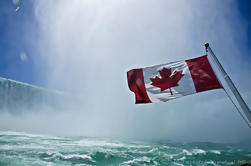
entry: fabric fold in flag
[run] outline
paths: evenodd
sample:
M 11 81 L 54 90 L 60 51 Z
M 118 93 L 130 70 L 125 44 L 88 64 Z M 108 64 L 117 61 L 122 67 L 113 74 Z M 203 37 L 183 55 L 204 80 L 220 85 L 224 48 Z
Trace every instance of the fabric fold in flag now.
M 134 69 L 127 72 L 128 83 L 130 90 L 134 92 L 135 94 L 137 103 L 151 103 L 151 102 L 146 92 L 142 69 Z
M 203 56 L 197 58 L 181 61 L 174 62 L 143 68 L 133 69 L 127 72 L 128 85 L 130 90 L 135 93 L 136 100 L 136 104 L 141 103 L 149 103 L 162 101 L 166 101 L 180 97 L 196 93 L 213 89 L 223 88 L 216 76 L 208 60 L 207 56 Z

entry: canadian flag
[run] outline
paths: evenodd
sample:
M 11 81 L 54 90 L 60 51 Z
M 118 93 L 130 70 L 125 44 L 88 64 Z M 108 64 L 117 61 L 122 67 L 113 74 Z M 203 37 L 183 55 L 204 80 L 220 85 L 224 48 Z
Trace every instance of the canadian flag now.
M 133 69 L 127 72 L 128 85 L 131 91 L 135 93 L 136 99 L 136 103 L 149 103 L 162 101 L 166 101 L 188 95 L 208 90 L 222 88 L 222 86 L 216 76 L 208 60 L 207 56 L 202 56 L 200 57 L 183 61 L 180 61 L 143 68 Z

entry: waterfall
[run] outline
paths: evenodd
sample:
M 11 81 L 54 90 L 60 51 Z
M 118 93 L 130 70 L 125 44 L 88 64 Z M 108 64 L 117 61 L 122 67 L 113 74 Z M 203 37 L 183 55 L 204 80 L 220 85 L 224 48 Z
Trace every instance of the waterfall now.
M 16 112 L 23 109 L 28 110 L 26 109 L 48 108 L 57 109 L 65 107 L 65 103 L 73 98 L 69 95 L 62 92 L 50 90 L 43 88 L 24 83 L 9 79 L 0 77 L 0 111 L 3 110 L 13 111 Z

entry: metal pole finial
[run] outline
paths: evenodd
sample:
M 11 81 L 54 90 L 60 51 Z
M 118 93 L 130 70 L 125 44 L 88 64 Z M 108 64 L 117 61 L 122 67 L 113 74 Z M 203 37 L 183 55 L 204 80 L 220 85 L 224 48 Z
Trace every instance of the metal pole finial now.
M 209 43 L 205 43 L 205 45 L 204 45 L 207 53 L 208 51 Z

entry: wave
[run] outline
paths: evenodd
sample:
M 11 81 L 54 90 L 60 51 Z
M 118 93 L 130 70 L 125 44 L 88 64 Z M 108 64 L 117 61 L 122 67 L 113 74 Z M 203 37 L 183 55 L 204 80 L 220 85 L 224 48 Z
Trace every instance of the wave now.
M 217 165 L 238 164 L 246 162 L 250 162 L 250 148 L 243 148 L 239 146 L 222 144 L 204 143 L 194 144 L 174 143 L 139 142 L 122 140 L 111 140 L 99 138 L 73 137 L 58 137 L 21 132 L 1 131 L 0 134 L 0 165 L 82 165 L 134 165 Z

